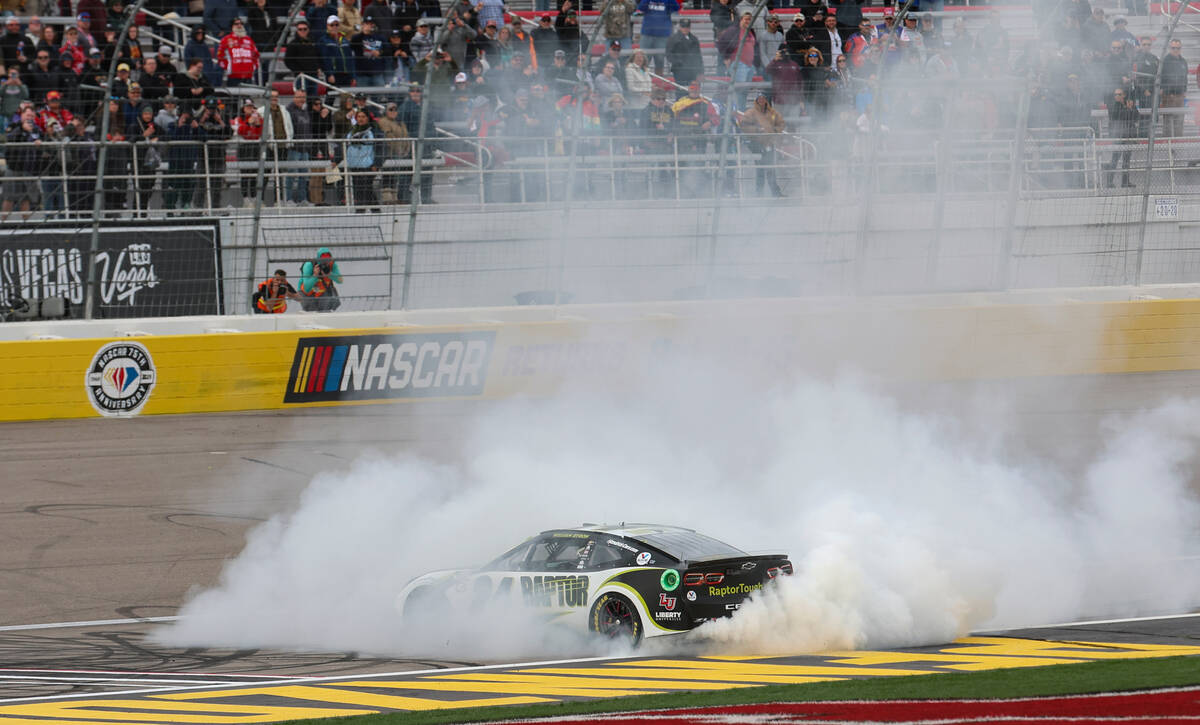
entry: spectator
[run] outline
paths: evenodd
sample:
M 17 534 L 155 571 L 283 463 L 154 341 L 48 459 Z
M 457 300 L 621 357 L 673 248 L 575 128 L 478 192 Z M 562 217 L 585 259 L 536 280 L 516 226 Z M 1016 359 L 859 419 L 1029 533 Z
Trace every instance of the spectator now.
M 294 135 L 293 115 L 280 103 L 280 94 L 278 90 L 272 89 L 268 92 L 268 100 L 266 104 L 256 109 L 263 127 L 262 138 L 269 143 L 268 152 L 276 159 L 282 159 L 286 157 L 287 150 L 291 148 Z
M 849 56 L 851 65 L 856 69 L 862 68 L 867 61 L 867 54 L 874 41 L 874 27 L 869 20 L 864 19 L 860 24 L 859 31 L 852 34 L 845 40 L 844 49 L 844 55 Z
M 656 155 L 669 154 L 673 151 L 671 141 L 674 130 L 674 114 L 666 101 L 667 93 L 663 88 L 654 88 L 651 93 L 650 103 L 643 109 L 639 124 L 643 135 L 642 146 L 645 153 Z M 655 164 L 659 171 L 653 175 L 649 181 L 649 198 L 655 198 L 661 196 L 673 196 L 672 163 Z
M 607 54 L 601 56 L 592 64 L 591 71 L 593 76 L 598 76 L 603 70 L 605 64 L 610 62 L 614 64 L 617 69 L 621 69 L 624 64 L 621 54 L 623 47 L 620 41 L 612 41 L 608 46 L 608 50 Z
M 362 16 L 357 7 L 356 0 L 342 0 L 342 3 L 338 6 L 337 14 L 344 33 L 348 36 L 362 31 Z
M 1134 90 L 1139 106 L 1149 108 L 1153 102 L 1153 90 L 1155 79 L 1158 74 L 1159 58 L 1151 52 L 1154 38 L 1144 35 L 1139 41 L 1139 47 L 1134 51 L 1131 71 Z
M 58 52 L 58 48 L 61 46 L 55 26 L 51 25 L 45 25 L 35 45 L 36 50 L 50 52 L 52 57 Z
M 341 305 L 335 283 L 341 284 L 343 280 L 342 274 L 328 247 L 320 247 L 316 260 L 305 262 L 302 267 L 299 291 L 302 308 L 306 311 L 326 312 L 335 310 Z
M 578 53 L 586 49 L 586 37 L 582 35 L 579 27 L 577 13 L 573 10 L 566 10 L 558 15 L 555 20 L 555 26 L 560 42 L 560 49 L 570 58 L 576 57 Z
M 296 23 L 294 35 L 285 50 L 284 62 L 287 68 L 296 75 L 305 74 L 314 79 L 319 77 L 322 63 L 320 50 L 311 37 L 310 24 L 306 21 L 302 20 Z M 298 78 L 295 84 L 296 89 L 303 88 L 307 93 L 316 94 L 317 90 L 315 81 L 310 80 L 304 81 Z
M 383 86 L 387 84 L 386 60 L 384 53 L 386 40 L 377 33 L 373 20 L 362 20 L 362 32 L 354 35 L 349 42 L 354 53 L 356 77 L 357 84 L 370 87 L 375 86 Z
M 610 44 L 614 41 L 619 42 L 621 48 L 632 48 L 632 15 L 637 9 L 637 4 L 632 0 L 609 0 L 606 11 L 601 19 L 601 23 L 603 30 L 603 36 Z
M 805 51 L 812 45 L 812 33 L 805 26 L 805 15 L 797 12 L 793 17 L 793 22 L 784 35 L 788 56 L 798 65 L 803 63 Z
M 407 162 L 411 157 L 411 143 L 408 139 L 409 135 L 408 130 L 399 117 L 397 103 L 389 102 L 386 107 L 384 115 L 377 122 L 383 137 L 389 140 L 381 147 L 383 162 L 380 166 L 383 171 L 381 182 L 381 194 L 385 203 L 389 202 L 394 203 L 398 201 L 402 194 L 407 195 L 412 176 L 401 171 L 388 171 L 386 167 L 387 161 Z
M 824 30 L 815 30 L 811 45 L 820 51 L 825 66 L 831 68 L 835 66 L 835 58 L 842 54 L 842 40 L 837 28 L 837 17 L 831 12 L 824 17 Z
M 131 148 L 126 135 L 127 126 L 119 97 L 110 97 L 107 109 L 109 126 L 106 140 L 108 144 L 104 172 L 104 210 L 111 212 L 120 212 L 128 206 L 127 185 L 130 175 Z
M 410 79 L 409 66 L 410 60 L 402 30 L 394 29 L 389 37 L 389 44 L 386 50 L 386 65 L 390 86 L 398 86 L 407 85 Z
M 472 96 L 486 95 L 492 97 L 497 95 L 483 68 L 483 64 L 481 60 L 477 58 L 471 62 L 468 71 L 467 85 L 472 92 Z
M 176 76 L 173 85 L 175 94 L 180 98 L 182 107 L 197 115 L 200 106 L 214 91 L 203 71 L 204 61 L 198 58 L 193 58 L 188 62 L 186 72 Z
M 357 211 L 364 211 L 378 203 L 374 192 L 375 150 L 373 126 L 366 111 L 360 109 L 355 111 L 354 122 L 346 136 L 349 142 L 346 146 L 346 165 L 353 196 L 347 202 L 354 206 L 361 207 Z
M 378 0 L 369 3 L 363 10 L 363 21 L 371 20 L 375 25 L 376 33 L 385 38 L 391 35 L 393 28 L 393 14 L 391 8 L 386 0 Z
M 398 108 L 397 120 L 404 124 L 410 136 L 416 137 L 420 134 L 421 109 L 423 96 L 421 87 L 414 82 L 410 87 L 408 97 Z M 422 173 L 420 181 L 420 203 L 434 203 L 432 197 L 432 176 L 428 173 Z M 409 183 L 401 191 L 399 199 L 400 203 L 407 203 L 411 198 L 411 174 L 408 178 Z M 426 142 L 420 145 L 422 155 L 422 159 L 433 158 L 433 143 Z
M 333 125 L 333 112 L 327 105 L 323 104 L 319 97 L 312 97 L 310 101 L 310 118 L 312 125 L 312 137 L 319 140 L 310 147 L 313 160 L 324 161 L 330 158 L 328 144 L 319 141 L 331 137 Z M 319 205 L 326 205 L 325 198 L 325 181 L 323 173 L 310 173 L 309 178 L 309 184 L 308 193 L 310 202 Z M 323 170 L 318 166 L 317 171 Z
M 514 54 L 519 53 L 523 54 L 530 67 L 536 70 L 538 66 L 535 50 L 533 44 L 532 37 L 523 27 L 518 21 L 517 16 L 510 16 L 513 22 L 510 26 L 511 38 Z
M 312 141 L 315 137 L 312 117 L 307 105 L 308 98 L 306 92 L 300 87 L 294 91 L 291 101 L 284 109 L 288 119 L 287 131 L 290 135 L 291 142 L 287 147 L 286 159 L 290 162 L 306 162 L 313 156 Z M 307 187 L 307 176 L 299 174 L 293 174 L 286 177 L 285 202 L 295 205 L 307 203 L 308 196 Z M 274 130 L 275 121 L 271 122 Z
M 208 180 L 207 189 L 201 189 L 201 208 L 220 208 L 223 204 L 223 195 L 226 147 L 225 141 L 232 136 L 230 127 L 223 114 L 223 104 L 215 97 L 208 97 L 204 101 L 197 119 L 202 139 L 206 141 L 204 158 L 199 159 L 200 171 L 205 174 Z M 207 191 L 207 204 L 202 196 Z
M 222 37 L 229 33 L 235 19 L 240 17 L 236 0 L 204 0 L 203 20 L 208 32 L 215 37 Z
M 498 28 L 505 27 L 505 14 L 507 9 L 503 0 L 481 0 L 475 6 L 478 16 L 478 21 L 482 27 L 486 27 L 489 22 L 494 24 Z
M 277 269 L 272 277 L 260 283 L 251 300 L 253 312 L 257 314 L 281 314 L 287 311 L 288 299 L 298 299 L 300 296 L 287 280 L 285 270 Z
M 680 85 L 686 87 L 699 78 L 703 72 L 703 57 L 699 41 L 691 31 L 691 20 L 685 17 L 679 20 L 678 29 L 668 40 L 666 48 L 666 57 L 670 65 L 675 82 Z
M 41 154 L 36 145 L 41 143 L 43 134 L 37 125 L 33 109 L 26 109 L 21 115 L 18 121 L 8 132 L 6 137 L 7 147 L 5 157 L 7 167 L 11 175 L 24 178 L 6 182 L 3 186 L 4 193 L 0 221 L 6 221 L 9 215 L 15 208 L 22 212 L 26 218 L 39 201 L 39 185 L 33 182 L 41 173 Z
M 167 148 L 168 171 L 164 179 L 163 209 L 187 209 L 192 206 L 196 185 L 196 179 L 203 135 L 196 117 L 190 109 L 184 108 L 180 113 L 177 123 L 167 133 L 170 143 Z
M 20 72 L 16 66 L 12 66 L 8 70 L 6 79 L 0 92 L 0 113 L 6 122 L 17 114 L 23 103 L 30 100 L 29 90 L 20 77 Z
M 462 14 L 452 13 L 448 21 L 450 25 L 443 34 L 443 46 L 459 68 L 466 68 L 467 66 L 469 44 L 475 39 L 478 34 L 470 25 Z
M 524 54 L 517 53 L 512 56 L 510 61 L 505 67 L 494 69 L 487 74 L 500 99 L 506 103 L 512 103 L 516 92 L 522 88 L 528 89 L 533 81 L 526 73 L 527 67 Z
M 95 47 L 95 40 L 90 34 L 92 28 L 103 29 L 109 27 L 109 18 L 104 0 L 78 0 L 76 7 L 77 17 L 77 23 L 81 20 L 87 21 L 87 28 L 82 32 L 83 40 Z M 62 13 L 69 17 L 70 12 Z
M 735 9 L 737 4 L 737 0 L 717 0 L 711 4 L 710 15 L 713 37 L 718 37 L 730 27 L 734 26 Z
M 830 69 L 826 66 L 818 48 L 812 47 L 806 52 L 805 63 L 801 68 L 801 77 L 803 81 L 804 95 L 804 103 L 810 116 L 814 116 L 821 120 L 825 118 L 830 100 Z
M 47 131 L 51 122 L 56 122 L 64 129 L 74 120 L 74 114 L 62 104 L 62 97 L 59 91 L 50 91 L 46 97 L 46 105 L 39 114 L 38 123 L 40 129 Z
M 1115 187 L 1116 171 L 1118 167 L 1122 169 L 1121 186 L 1127 188 L 1134 187 L 1129 178 L 1129 165 L 1132 154 L 1132 146 L 1127 140 L 1137 138 L 1140 121 L 1140 115 L 1135 98 L 1127 94 L 1126 88 L 1118 87 L 1114 91 L 1108 103 L 1109 129 L 1109 137 L 1118 140 L 1114 145 L 1111 159 L 1102 166 L 1106 171 L 1106 186 Z
M 734 84 L 743 84 L 751 81 L 757 68 L 762 66 L 757 54 L 758 46 L 756 34 L 751 25 L 752 17 L 751 13 L 744 13 L 738 25 L 729 27 L 718 37 L 716 45 L 728 67 Z M 733 93 L 732 105 L 736 110 L 744 106 L 745 89 Z
M 319 44 L 325 39 L 328 23 L 328 19 L 337 15 L 336 7 L 330 6 L 327 0 L 313 0 L 311 4 L 307 6 L 304 12 L 304 20 L 310 25 L 313 42 Z
M 117 61 L 129 64 L 133 70 L 140 70 L 142 62 L 146 54 L 145 49 L 143 48 L 139 30 L 137 25 L 131 25 L 128 29 L 126 37 L 126 42 L 121 45 Z
M 20 20 L 14 16 L 10 16 L 5 22 L 5 31 L 0 38 L 0 59 L 5 67 L 10 67 L 18 65 L 24 66 L 28 59 L 25 52 L 27 44 L 27 39 L 21 28 Z
M 543 68 L 543 80 L 549 87 L 554 97 L 558 97 L 567 88 L 566 84 L 574 82 L 574 69 L 568 66 L 566 53 L 561 48 L 553 52 L 552 63 L 547 67 Z M 471 95 L 479 95 L 478 92 Z
M 620 78 L 617 74 L 617 66 L 611 61 L 607 61 L 604 65 L 600 74 L 594 78 L 594 83 L 597 94 L 603 99 L 609 99 L 614 95 L 623 95 L 624 91 L 624 87 L 621 81 L 622 73 Z
M 66 139 L 63 125 L 57 119 L 51 119 L 48 124 L 41 147 L 41 167 L 39 172 L 41 191 L 42 207 L 48 218 L 56 217 L 65 210 L 64 195 L 64 164 L 65 150 L 63 143 Z
M 83 46 L 85 52 L 91 48 L 100 46 L 96 38 L 92 35 L 92 28 L 94 27 L 102 31 L 108 28 L 106 24 L 98 22 L 96 25 L 92 26 L 92 13 L 85 11 L 80 11 L 76 18 L 76 28 L 79 43 Z
M 335 15 L 330 15 L 326 21 L 326 34 L 320 45 L 325 79 L 329 84 L 347 87 L 355 85 L 355 59 L 347 36 L 341 28 L 339 18 Z
M 172 78 L 180 72 L 174 62 L 176 55 L 175 51 L 169 45 L 160 45 L 155 56 L 157 63 L 158 72 L 165 74 L 167 78 Z
M 1163 115 L 1164 135 L 1170 138 L 1182 137 L 1184 133 L 1184 117 L 1182 113 L 1189 75 L 1188 63 L 1182 55 L 1182 45 L 1179 39 L 1171 38 L 1168 53 L 1162 62 L 1161 77 L 1161 97 L 1160 108 L 1169 110 Z
M 475 94 L 468 84 L 468 75 L 464 72 L 460 72 L 455 75 L 453 85 L 451 89 L 447 105 L 446 120 L 458 122 L 464 122 L 468 119 L 470 114 L 469 109 L 470 103 Z
M 432 120 L 440 120 L 444 117 L 448 104 L 449 92 L 458 69 L 453 60 L 445 50 L 440 50 L 429 57 L 418 61 L 413 68 L 414 75 L 423 81 L 428 77 L 430 93 L 426 94 L 427 100 L 431 105 L 431 111 L 434 115 Z M 519 56 L 514 56 L 515 63 Z
M 68 179 L 67 188 L 68 194 L 67 205 L 72 212 L 80 213 L 91 212 L 94 198 L 95 178 L 97 170 L 97 156 L 94 136 L 88 129 L 86 121 L 81 116 L 77 116 L 66 130 L 66 136 L 71 143 L 67 146 L 67 167 Z
M 163 159 L 158 147 L 161 131 L 153 121 L 154 111 L 150 104 L 146 103 L 139 106 L 134 123 L 130 125 L 126 135 L 131 142 L 133 153 L 130 163 L 136 163 L 138 168 L 136 188 L 138 204 L 137 208 L 144 214 L 148 214 L 153 190 Z
M 649 103 L 649 97 L 653 84 L 652 78 L 648 68 L 648 63 L 645 53 L 639 49 L 634 51 L 630 61 L 625 67 L 625 73 L 627 106 L 634 116 L 638 115 L 643 108 Z
M 531 33 L 539 68 L 544 68 L 552 64 L 554 52 L 560 48 L 560 42 L 558 34 L 553 25 L 553 18 L 549 15 L 542 15 L 539 19 L 538 27 L 534 29 Z
M 829 0 L 830 8 L 830 14 L 834 15 L 837 28 L 843 42 L 858 31 L 863 18 L 861 7 L 865 0 Z
M 196 26 L 192 31 L 191 36 L 183 51 L 183 63 L 186 68 L 190 68 L 193 61 L 198 60 L 203 62 L 202 73 L 211 86 L 221 85 L 222 77 L 221 67 L 216 63 L 215 50 L 206 40 L 206 30 L 204 26 Z
M 128 63 L 119 63 L 116 68 L 116 73 L 112 83 L 111 90 L 112 94 L 123 98 L 127 96 L 129 86 L 132 81 L 131 76 L 131 69 Z
M 803 85 L 800 66 L 795 63 L 786 49 L 780 49 L 764 71 L 771 84 L 771 92 L 775 107 L 787 118 L 798 118 L 803 109 Z
M 409 42 L 409 52 L 414 64 L 430 56 L 434 49 L 435 39 L 432 33 L 430 24 L 423 18 L 417 21 L 416 32 Z
M 259 67 L 260 56 L 255 44 L 248 34 L 243 21 L 239 18 L 232 21 L 231 32 L 220 41 L 217 53 L 217 62 L 226 74 L 224 86 L 232 88 L 251 81 Z
M 63 46 L 60 49 L 60 54 L 69 54 L 71 58 L 72 69 L 76 75 L 81 73 L 86 62 L 88 50 L 79 42 L 79 33 L 77 28 L 71 27 L 65 31 L 65 38 Z
M 672 15 L 680 9 L 679 0 L 641 0 L 637 8 L 643 13 L 640 44 L 642 49 L 652 55 L 656 73 L 660 75 L 664 72 L 664 54 L 668 40 L 672 33 Z
M 240 172 L 240 188 L 243 207 L 251 205 L 257 194 L 257 164 L 259 157 L 260 142 L 264 134 L 264 125 L 263 118 L 251 99 L 247 98 L 243 102 L 240 112 L 230 125 L 233 135 L 238 139 L 237 150 L 237 159 L 242 165 Z
M 1127 30 L 1128 22 L 1124 16 L 1116 16 L 1113 21 L 1113 28 L 1110 39 L 1120 41 L 1131 47 L 1135 47 L 1138 43 L 1134 35 Z
M 41 102 L 46 98 L 46 94 L 51 91 L 61 92 L 61 86 L 59 73 L 51 64 L 51 51 L 43 49 L 38 49 L 25 79 L 25 83 L 28 88 L 31 99 L 37 102 Z
M 1104 8 L 1094 7 L 1090 16 L 1083 24 L 1081 28 L 1081 38 L 1083 46 L 1101 54 L 1107 48 L 1112 35 L 1112 31 L 1105 19 Z
M 168 95 L 162 99 L 162 107 L 154 117 L 154 121 L 164 133 L 168 132 L 178 123 L 179 113 L 178 99 L 172 95 Z
M 1105 58 L 1104 63 L 1108 73 L 1108 86 L 1132 89 L 1132 59 L 1127 50 L 1130 46 L 1121 40 L 1113 39 L 1110 44 L 1110 52 Z
M 769 59 L 773 59 L 777 50 L 786 44 L 786 37 L 779 17 L 772 13 L 765 18 L 763 30 L 757 30 L 759 48 L 757 57 L 764 63 L 769 62 Z
M 138 81 L 141 86 L 144 98 L 149 101 L 156 102 L 168 95 L 171 91 L 169 77 L 158 69 L 158 62 L 156 57 L 152 56 L 143 60 L 143 68 Z
M 778 198 L 784 195 L 777 181 L 775 151 L 779 136 L 786 128 L 783 116 L 770 104 L 766 94 L 759 92 L 756 97 L 754 104 L 738 118 L 738 128 L 745 136 L 750 152 L 759 155 L 756 164 L 756 195 L 761 196 L 764 186 L 768 186 L 772 195 Z

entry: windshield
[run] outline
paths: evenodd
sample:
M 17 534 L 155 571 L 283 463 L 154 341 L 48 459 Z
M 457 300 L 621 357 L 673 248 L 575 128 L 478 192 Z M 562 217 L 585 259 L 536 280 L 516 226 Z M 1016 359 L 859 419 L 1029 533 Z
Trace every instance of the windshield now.
M 670 531 L 650 534 L 640 534 L 635 537 L 679 560 L 687 560 L 717 556 L 743 556 L 744 552 L 718 540 L 691 531 Z

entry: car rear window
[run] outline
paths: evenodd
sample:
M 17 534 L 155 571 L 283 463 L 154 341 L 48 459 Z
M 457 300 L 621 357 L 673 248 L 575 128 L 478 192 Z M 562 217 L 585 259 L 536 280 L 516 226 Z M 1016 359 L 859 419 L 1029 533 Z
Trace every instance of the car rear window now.
M 680 560 L 687 560 L 717 556 L 743 556 L 745 552 L 718 540 L 694 532 L 672 531 L 648 534 L 640 534 L 635 537 L 653 546 Z

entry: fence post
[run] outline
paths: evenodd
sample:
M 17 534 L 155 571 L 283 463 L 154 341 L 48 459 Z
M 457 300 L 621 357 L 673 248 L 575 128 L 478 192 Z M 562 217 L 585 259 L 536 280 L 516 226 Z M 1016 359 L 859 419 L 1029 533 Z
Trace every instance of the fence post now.
M 1146 159 L 1140 215 L 1139 234 L 1132 279 L 1132 283 L 1136 286 L 1141 284 L 1144 252 L 1148 219 L 1148 209 L 1156 134 L 1156 125 L 1158 120 L 1161 95 L 1161 83 L 1162 67 L 1169 51 L 1169 46 L 1182 15 L 1193 4 L 1189 1 L 1179 3 L 1168 27 L 1160 56 L 1160 60 L 1155 72 Z
M 1011 265 L 1014 242 L 1017 207 L 1019 202 L 1021 185 L 1024 177 L 1024 166 L 1026 139 L 1028 132 L 1031 88 L 1027 82 L 1017 87 L 1020 94 L 1018 101 L 1017 119 L 1010 163 L 1010 167 L 1002 242 L 998 260 L 998 267 L 996 277 L 996 287 L 1001 290 L 1007 290 L 1011 284 Z
M 101 127 L 95 188 L 96 195 L 93 201 L 93 217 L 87 265 L 87 280 L 85 294 L 85 319 L 93 319 L 95 312 L 94 292 L 97 284 L 96 276 L 97 272 L 96 260 L 99 250 L 100 218 L 103 204 L 103 191 L 104 169 L 107 159 L 107 136 L 110 129 L 110 114 L 108 110 L 108 98 L 101 101 Z M 112 88 L 117 66 L 124 47 L 128 41 L 128 30 L 137 16 L 146 0 L 136 0 L 132 7 L 127 10 L 107 72 L 106 88 Z

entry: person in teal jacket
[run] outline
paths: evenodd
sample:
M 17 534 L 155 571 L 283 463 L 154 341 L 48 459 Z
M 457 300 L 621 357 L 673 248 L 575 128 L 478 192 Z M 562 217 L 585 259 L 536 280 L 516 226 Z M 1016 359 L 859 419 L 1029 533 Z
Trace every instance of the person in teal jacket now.
M 339 267 L 328 247 L 323 247 L 318 250 L 317 259 L 304 263 L 301 269 L 300 286 L 300 301 L 302 308 L 306 311 L 326 312 L 335 310 L 341 305 L 335 283 L 341 284 L 343 280 Z

